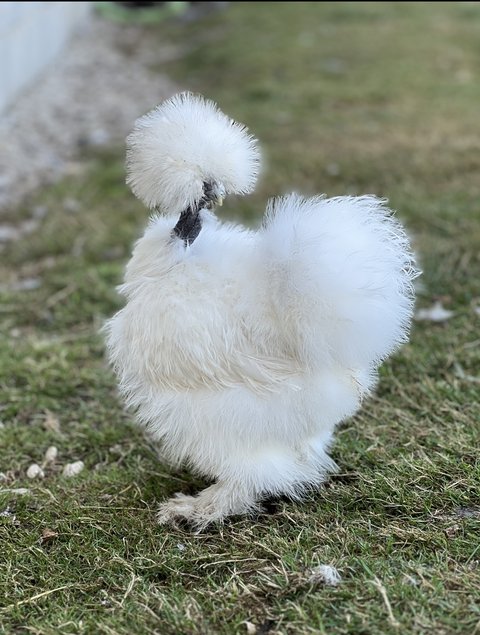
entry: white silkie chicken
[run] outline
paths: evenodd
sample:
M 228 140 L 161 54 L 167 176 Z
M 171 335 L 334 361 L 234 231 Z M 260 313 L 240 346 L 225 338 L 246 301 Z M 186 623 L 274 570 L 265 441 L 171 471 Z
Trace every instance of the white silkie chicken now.
M 412 280 L 417 274 L 406 234 L 383 201 L 374 197 L 307 198 L 294 194 L 269 202 L 263 226 L 257 232 L 218 221 L 211 210 L 229 193 L 244 194 L 253 190 L 259 167 L 259 151 L 247 129 L 220 112 L 214 103 L 190 94 L 179 94 L 138 120 L 127 141 L 127 180 L 135 194 L 149 207 L 158 211 L 134 249 L 120 292 L 127 298 L 126 306 L 107 323 L 107 348 L 127 405 L 136 410 L 139 422 L 163 448 L 163 453 L 173 465 L 184 464 L 214 483 L 196 496 L 178 495 L 160 505 L 158 520 L 162 523 L 184 518 L 199 527 L 233 514 L 244 514 L 257 509 L 261 500 L 274 494 L 295 497 L 322 482 L 335 465 L 327 453 L 335 426 L 354 413 L 373 388 L 380 363 L 407 339 L 414 299 Z

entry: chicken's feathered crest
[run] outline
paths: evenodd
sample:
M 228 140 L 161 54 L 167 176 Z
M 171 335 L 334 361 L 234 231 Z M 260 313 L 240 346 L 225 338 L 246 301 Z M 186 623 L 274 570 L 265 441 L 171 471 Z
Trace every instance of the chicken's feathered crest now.
M 151 208 L 158 208 L 161 212 L 178 213 L 201 200 L 205 181 L 223 187 L 225 193 L 245 194 L 253 190 L 259 170 L 260 156 L 256 140 L 243 125 L 238 123 L 220 111 L 214 102 L 189 93 L 182 93 L 173 97 L 136 121 L 134 129 L 127 139 L 127 181 L 135 195 Z

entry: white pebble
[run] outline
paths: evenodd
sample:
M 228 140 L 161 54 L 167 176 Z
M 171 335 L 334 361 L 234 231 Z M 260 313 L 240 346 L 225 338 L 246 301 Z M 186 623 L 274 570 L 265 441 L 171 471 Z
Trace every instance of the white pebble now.
M 11 284 L 10 289 L 14 291 L 28 291 L 38 289 L 41 285 L 41 281 L 39 278 L 35 278 L 29 277 L 31 278 L 24 278 L 23 280 L 19 280 Z
M 65 477 L 72 477 L 77 475 L 84 469 L 84 465 L 83 461 L 75 461 L 77 462 L 67 464 L 64 466 L 62 474 Z
M 338 176 L 340 173 L 340 168 L 338 164 L 334 163 L 328 163 L 325 169 L 327 173 L 331 176 Z
M 37 464 L 33 464 L 29 466 L 29 467 L 26 474 L 29 479 L 42 478 L 45 476 L 43 469 Z
M 320 565 L 312 569 L 308 582 L 316 584 L 321 583 L 326 585 L 333 586 L 337 586 L 341 581 L 341 577 L 337 569 L 331 566 L 327 565 Z
M 421 320 L 437 322 L 443 322 L 449 319 L 454 316 L 454 312 L 446 309 L 443 307 L 442 303 L 437 301 L 430 308 L 418 310 L 415 316 L 417 320 Z
M 44 458 L 46 464 L 50 463 L 56 460 L 56 459 L 58 455 L 58 451 L 56 447 L 55 446 L 51 446 L 46 450 Z

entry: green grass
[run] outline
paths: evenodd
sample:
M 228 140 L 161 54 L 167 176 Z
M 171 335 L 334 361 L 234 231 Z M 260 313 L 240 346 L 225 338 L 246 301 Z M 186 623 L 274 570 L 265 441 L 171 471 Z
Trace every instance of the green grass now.
M 154 524 L 157 503 L 177 490 L 194 491 L 203 484 L 188 473 L 171 473 L 160 464 L 117 400 L 113 376 L 106 367 L 99 326 L 120 306 L 114 288 L 121 279 L 123 266 L 148 215 L 125 189 L 122 150 L 83 158 L 84 172 L 42 192 L 10 217 L 26 218 L 35 204 L 49 209 L 37 232 L 7 247 L 2 254 L 0 377 L 2 427 L 0 431 L 0 490 L 27 487 L 29 494 L 0 493 L 0 547 L 0 633 L 208 634 L 246 633 L 249 620 L 261 634 L 480 634 L 480 494 L 479 317 L 473 309 L 480 304 L 480 143 L 478 135 L 480 6 L 476 3 L 236 3 L 195 23 L 170 22 L 145 28 L 144 37 L 184 47 L 181 59 L 158 67 L 183 86 L 215 98 L 226 112 L 247 123 L 263 144 L 266 166 L 259 189 L 253 197 L 231 201 L 221 211 L 253 222 L 259 218 L 267 197 L 293 189 L 308 193 L 373 193 L 388 197 L 414 238 L 424 272 L 418 305 L 428 306 L 437 298 L 456 314 L 446 324 L 416 323 L 410 344 L 383 367 L 377 396 L 339 430 L 333 456 L 342 470 L 304 504 L 279 501 L 255 520 L 235 519 L 198 535 Z M 309 583 L 310 569 L 318 564 L 334 564 L 344 581 L 336 588 Z M 41 463 L 48 445 L 58 446 L 59 456 L 42 481 L 28 481 L 25 471 L 32 462 Z M 87 468 L 74 480 L 61 477 L 63 464 L 82 459 Z M 38 278 L 42 285 L 31 291 L 13 291 L 11 285 L 22 278 Z M 76 213 L 64 209 L 67 197 L 80 201 Z M 50 540 L 41 539 L 45 528 L 57 533 Z

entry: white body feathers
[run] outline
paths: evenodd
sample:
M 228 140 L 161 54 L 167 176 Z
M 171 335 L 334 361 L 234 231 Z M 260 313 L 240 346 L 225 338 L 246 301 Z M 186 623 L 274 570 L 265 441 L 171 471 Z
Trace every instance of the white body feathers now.
M 202 525 L 233 513 L 245 513 L 267 494 L 299 495 L 307 487 L 318 484 L 334 466 L 327 453 L 335 425 L 353 414 L 373 387 L 379 363 L 406 340 L 413 309 L 412 279 L 416 274 L 405 232 L 377 197 L 311 198 L 291 195 L 269 204 L 264 226 L 256 233 L 235 225 L 219 223 L 209 211 L 201 211 L 203 227 L 195 242 L 187 247 L 171 233 L 178 216 L 155 216 L 136 246 L 121 289 L 128 303 L 108 324 L 108 350 L 127 404 L 137 410 L 139 422 L 162 444 L 165 456 L 175 463 L 184 463 L 216 483 L 196 497 L 178 496 L 162 506 L 159 517 L 162 522 L 180 516 Z M 143 194 L 178 212 L 190 196 L 188 184 L 183 192 Z M 236 185 L 234 177 L 228 184 L 210 171 L 209 177 L 221 181 L 226 191 L 246 189 L 246 174 L 258 160 L 254 151 Z M 225 148 L 220 141 L 209 160 L 219 170 Z M 141 183 L 135 167 L 131 182 Z

